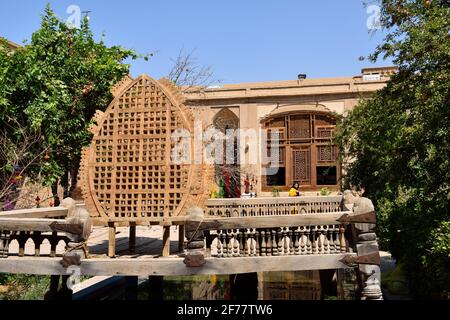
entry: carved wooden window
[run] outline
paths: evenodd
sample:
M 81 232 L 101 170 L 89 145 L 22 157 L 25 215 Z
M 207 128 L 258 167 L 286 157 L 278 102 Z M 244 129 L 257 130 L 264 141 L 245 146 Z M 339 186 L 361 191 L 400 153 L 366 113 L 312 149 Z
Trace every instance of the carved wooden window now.
M 278 132 L 279 139 L 277 156 L 279 161 L 265 167 L 279 167 L 283 170 L 277 172 L 277 176 L 271 178 L 263 179 L 263 190 L 268 191 L 272 188 L 274 181 L 284 181 L 285 184 L 280 186 L 286 190 L 296 181 L 300 183 L 300 185 L 313 188 L 320 188 L 328 183 L 332 185 L 336 185 L 339 177 L 338 164 L 338 150 L 332 143 L 336 122 L 334 117 L 329 114 L 317 112 L 300 112 L 292 113 L 266 120 L 264 126 L 268 131 L 267 140 L 269 149 L 275 145 L 271 138 L 271 132 Z M 269 172 L 272 170 L 266 170 L 265 172 Z
M 311 165 L 310 161 L 311 161 L 310 148 L 301 148 L 303 149 L 294 150 L 292 151 L 293 167 L 293 181 L 299 182 L 301 184 L 310 184 L 311 180 L 310 177 Z
M 290 117 L 289 122 L 289 139 L 306 139 L 311 138 L 310 119 L 310 115 L 308 114 L 306 115 L 295 115 Z
M 333 125 L 329 125 L 331 126 L 316 126 L 316 139 L 329 139 L 333 138 L 335 126 Z
M 335 146 L 331 145 L 318 145 L 317 148 L 317 161 L 320 162 L 335 162 L 337 158 L 337 149 Z

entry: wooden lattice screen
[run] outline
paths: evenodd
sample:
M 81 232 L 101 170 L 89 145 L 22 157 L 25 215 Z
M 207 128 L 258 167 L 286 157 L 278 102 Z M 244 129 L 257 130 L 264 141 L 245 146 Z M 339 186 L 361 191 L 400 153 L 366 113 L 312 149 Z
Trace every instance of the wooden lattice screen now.
M 173 147 L 172 134 L 176 129 L 185 129 L 192 133 L 193 120 L 189 110 L 183 104 L 184 98 L 168 80 L 157 81 L 143 74 L 134 81 L 130 78 L 126 79 L 116 88 L 115 97 L 104 113 L 98 112 L 96 119 L 97 124 L 93 129 L 94 136 L 91 145 L 84 150 L 80 173 L 81 185 L 86 204 L 92 216 L 105 223 L 109 221 L 138 222 L 159 221 L 166 218 L 183 214 L 185 208 L 194 205 L 200 205 L 206 196 L 203 179 L 207 179 L 207 170 L 200 165 L 186 164 L 174 164 L 171 158 L 171 151 Z M 193 146 L 191 141 L 191 155 Z

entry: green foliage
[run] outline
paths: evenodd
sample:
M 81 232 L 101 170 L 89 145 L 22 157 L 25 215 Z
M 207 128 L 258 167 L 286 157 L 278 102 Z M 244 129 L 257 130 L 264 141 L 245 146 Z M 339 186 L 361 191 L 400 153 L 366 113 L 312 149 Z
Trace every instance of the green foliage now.
M 129 72 L 129 65 L 121 63 L 128 58 L 138 58 L 135 52 L 118 46 L 107 47 L 102 39 L 97 42 L 90 30 L 87 18 L 83 21 L 80 28 L 69 28 L 64 22 L 59 20 L 48 5 L 43 16 L 40 29 L 33 33 L 30 43 L 14 52 L 0 49 L 0 120 L 7 136 L 17 138 L 19 145 L 21 136 L 17 122 L 28 132 L 33 133 L 38 132 L 43 139 L 43 143 L 35 144 L 29 152 L 38 156 L 43 149 L 48 147 L 50 157 L 48 161 L 41 159 L 27 168 L 26 175 L 32 177 L 38 174 L 43 175 L 47 184 L 54 184 L 59 178 L 64 186 L 67 173 L 78 167 L 82 147 L 90 143 L 91 135 L 89 131 L 96 109 L 104 110 L 112 99 L 111 88 Z
M 323 187 L 322 189 L 321 187 L 320 194 L 322 196 L 326 196 L 330 194 L 331 193 L 327 187 Z
M 409 291 L 408 282 L 405 276 L 402 265 L 398 264 L 395 268 L 386 272 L 382 273 L 381 278 L 382 286 L 388 289 L 391 294 L 405 296 L 409 296 Z
M 0 286 L 9 290 L 0 291 L 0 300 L 43 300 L 46 292 L 48 291 L 50 282 L 50 276 L 21 275 L 14 275 L 0 274 Z
M 413 292 L 417 296 L 441 296 L 449 289 L 450 281 L 448 224 L 450 220 L 450 109 L 449 105 L 450 71 L 450 9 L 436 0 L 429 3 L 421 1 L 382 0 L 381 20 L 388 31 L 388 35 L 370 58 L 375 62 L 380 56 L 392 57 L 395 64 L 399 66 L 399 72 L 391 78 L 387 85 L 370 99 L 363 101 L 340 123 L 337 137 L 344 159 L 357 158 L 347 168 L 346 185 L 364 186 L 366 195 L 373 200 L 377 207 L 380 237 L 396 259 L 402 261 Z
M 278 187 L 273 187 L 272 190 L 272 196 L 275 197 L 279 197 L 280 195 L 280 188 Z

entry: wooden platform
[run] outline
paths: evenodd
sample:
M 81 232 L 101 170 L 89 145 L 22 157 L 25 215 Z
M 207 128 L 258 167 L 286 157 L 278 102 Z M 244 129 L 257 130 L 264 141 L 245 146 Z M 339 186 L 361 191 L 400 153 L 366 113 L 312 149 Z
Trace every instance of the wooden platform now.
M 338 260 L 348 254 L 334 254 L 330 255 L 317 255 L 265 257 L 214 258 L 216 257 L 205 258 L 206 264 L 201 267 L 188 267 L 183 263 L 184 258 L 180 257 L 158 258 L 148 256 L 109 258 L 92 258 L 82 260 L 78 270 L 80 275 L 101 276 L 117 275 L 130 276 L 139 276 L 160 275 L 165 276 L 190 275 L 232 274 L 271 271 L 294 271 L 348 268 Z M 61 258 L 33 257 L 9 257 L 0 261 L 0 272 L 9 273 L 18 273 L 48 275 L 67 274 L 72 274 L 76 267 L 65 268 L 60 264 Z
M 137 226 L 136 231 L 136 251 L 132 255 L 128 250 L 128 241 L 129 227 L 118 227 L 116 235 L 116 258 L 108 258 L 106 254 L 108 247 L 108 227 L 94 227 L 93 232 L 88 241 L 89 259 L 83 259 L 79 268 L 80 275 L 100 276 L 127 275 L 145 276 L 152 275 L 168 275 L 227 274 L 270 271 L 291 271 L 345 268 L 346 266 L 339 261 L 347 254 L 309 255 L 298 255 L 274 257 L 241 257 L 225 258 L 207 257 L 205 266 L 189 268 L 184 263 L 184 252 L 178 252 L 178 226 L 172 226 L 170 231 L 171 245 L 171 255 L 167 257 L 161 257 L 162 238 L 162 227 L 156 226 L 149 227 Z M 44 242 L 41 246 L 41 257 L 34 257 L 34 245 L 30 240 L 25 247 L 25 257 L 18 257 L 18 243 L 14 241 L 10 244 L 9 258 L 0 259 L 0 273 L 18 273 L 48 275 L 65 274 L 71 274 L 76 266 L 66 269 L 60 264 L 65 247 L 62 241 L 57 247 L 57 257 L 49 257 L 50 249 L 48 242 Z

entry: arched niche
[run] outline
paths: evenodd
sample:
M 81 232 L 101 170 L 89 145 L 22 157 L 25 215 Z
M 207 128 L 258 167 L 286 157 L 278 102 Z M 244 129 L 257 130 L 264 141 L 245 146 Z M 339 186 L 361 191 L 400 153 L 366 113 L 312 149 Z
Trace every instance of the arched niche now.
M 225 192 L 224 196 L 228 198 L 235 198 L 240 197 L 241 191 L 241 172 L 239 162 L 239 119 L 234 112 L 227 108 L 223 108 L 213 117 L 213 127 L 222 133 L 220 135 L 223 139 L 223 150 L 222 159 L 216 159 L 220 161 L 215 163 L 215 181 L 219 184 L 220 179 L 223 179 Z

